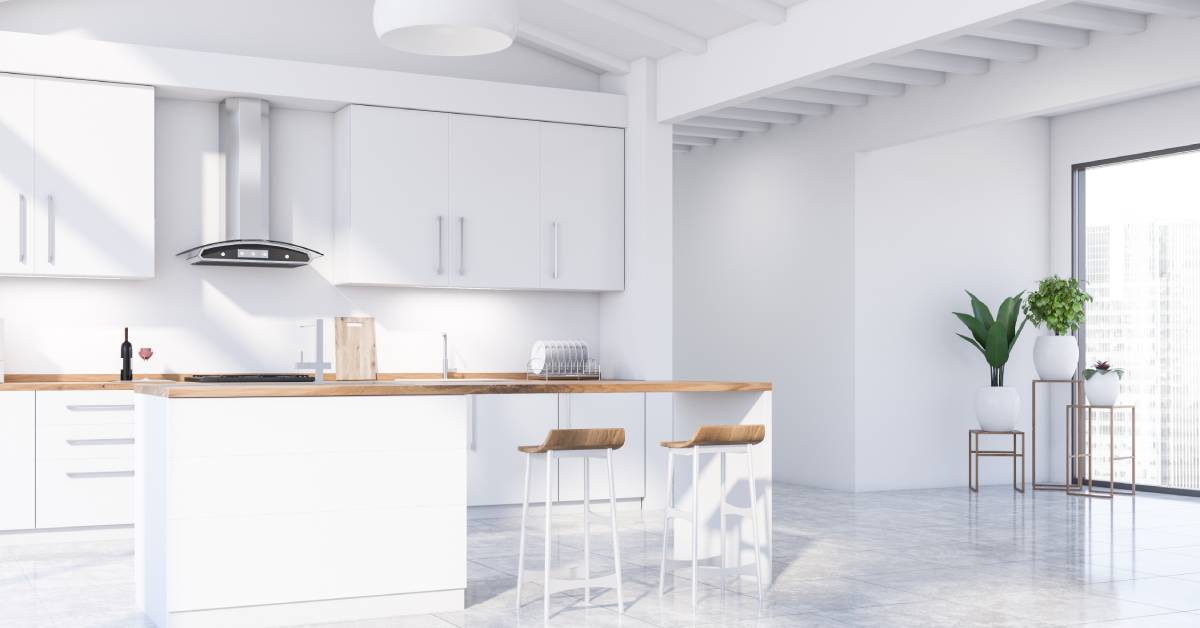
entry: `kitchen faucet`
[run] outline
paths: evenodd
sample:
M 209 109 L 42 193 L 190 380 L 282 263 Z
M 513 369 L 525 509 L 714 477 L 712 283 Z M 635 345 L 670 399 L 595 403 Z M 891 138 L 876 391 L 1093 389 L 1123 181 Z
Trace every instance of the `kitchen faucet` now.
M 446 332 L 442 332 L 442 380 L 449 380 L 448 353 L 448 335 Z
M 315 381 L 319 383 L 324 381 L 324 373 L 325 369 L 331 368 L 331 363 L 324 361 L 324 336 L 323 319 L 319 318 L 312 324 L 301 324 L 300 328 L 315 327 L 316 343 L 316 357 L 314 362 L 304 362 L 304 350 L 301 349 L 300 356 L 300 360 L 294 367 L 298 369 L 313 369 L 314 373 Z

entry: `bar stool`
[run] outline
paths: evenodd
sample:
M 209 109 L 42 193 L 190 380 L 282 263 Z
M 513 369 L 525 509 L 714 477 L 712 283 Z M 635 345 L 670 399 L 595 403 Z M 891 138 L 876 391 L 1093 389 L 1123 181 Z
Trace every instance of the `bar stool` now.
M 688 441 L 663 441 L 660 445 L 668 449 L 667 506 L 665 510 L 659 590 L 662 596 L 667 566 L 667 537 L 671 519 L 676 518 L 691 521 L 691 542 L 690 561 L 692 573 L 692 605 L 696 606 L 698 585 L 698 548 L 700 503 L 699 499 L 700 455 L 717 453 L 720 457 L 720 552 L 718 566 L 703 566 L 720 571 L 723 588 L 728 572 L 740 573 L 745 570 L 740 566 L 732 568 L 726 566 L 726 516 L 750 517 L 753 533 L 755 560 L 755 575 L 759 604 L 763 601 L 761 554 L 755 478 L 752 457 L 752 446 L 765 440 L 765 425 L 702 425 Z M 728 502 L 725 489 L 726 479 L 726 454 L 743 454 L 746 458 L 750 498 L 750 509 L 733 506 Z M 692 507 L 690 512 L 675 508 L 674 485 L 674 461 L 676 456 L 692 456 Z
M 552 429 L 542 445 L 518 446 L 518 452 L 526 454 L 524 492 L 519 552 L 517 591 L 517 604 L 519 609 L 525 570 L 525 542 L 528 514 L 532 459 L 536 456 L 544 457 L 546 464 L 543 604 L 545 617 L 548 622 L 550 596 L 555 592 L 584 588 L 586 602 L 590 604 L 592 584 L 607 585 L 616 589 L 619 612 L 624 611 L 621 580 L 619 543 L 616 522 L 616 504 L 612 465 L 612 452 L 624 445 L 625 433 L 623 428 L 601 428 L 597 429 Z M 565 457 L 583 458 L 584 558 L 584 577 L 551 582 L 551 543 L 552 469 Z M 610 511 L 609 516 L 613 542 L 614 572 L 593 578 L 590 569 L 590 520 L 596 516 L 602 521 L 603 515 L 590 511 L 590 461 L 594 458 L 603 458 L 606 462 Z

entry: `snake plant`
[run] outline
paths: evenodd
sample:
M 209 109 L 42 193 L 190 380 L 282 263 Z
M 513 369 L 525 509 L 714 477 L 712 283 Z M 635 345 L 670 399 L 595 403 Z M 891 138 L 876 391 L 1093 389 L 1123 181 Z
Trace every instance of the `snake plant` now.
M 1006 298 L 999 307 L 994 318 L 987 305 L 969 291 L 967 293 L 970 298 L 972 314 L 953 313 L 967 328 L 972 335 L 956 334 L 981 351 L 990 369 L 990 385 L 994 387 L 1003 386 L 1005 366 L 1010 356 L 1012 348 L 1023 330 L 1027 319 L 1023 319 L 1018 327 L 1017 318 L 1021 311 L 1023 291 L 1014 296 Z

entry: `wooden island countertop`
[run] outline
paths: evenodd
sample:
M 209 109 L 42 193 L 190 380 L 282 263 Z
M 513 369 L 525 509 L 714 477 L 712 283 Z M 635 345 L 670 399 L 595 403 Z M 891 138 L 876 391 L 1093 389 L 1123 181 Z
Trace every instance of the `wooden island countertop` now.
M 728 392 L 763 392 L 773 390 L 770 383 L 756 382 L 604 380 L 534 380 L 500 379 L 472 380 L 401 380 L 356 382 L 332 381 L 325 383 L 214 384 L 173 382 L 169 383 L 136 383 L 133 390 L 138 393 L 171 398 L 304 397 L 444 395 L 566 393 Z

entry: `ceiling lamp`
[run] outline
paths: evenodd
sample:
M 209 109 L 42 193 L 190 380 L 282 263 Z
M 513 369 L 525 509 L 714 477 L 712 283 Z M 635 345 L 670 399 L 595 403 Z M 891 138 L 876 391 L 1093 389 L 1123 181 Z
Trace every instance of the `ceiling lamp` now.
M 466 56 L 487 54 L 504 50 L 512 44 L 518 22 L 517 0 L 375 0 L 373 17 L 376 34 L 387 46 L 411 53 L 439 56 Z

